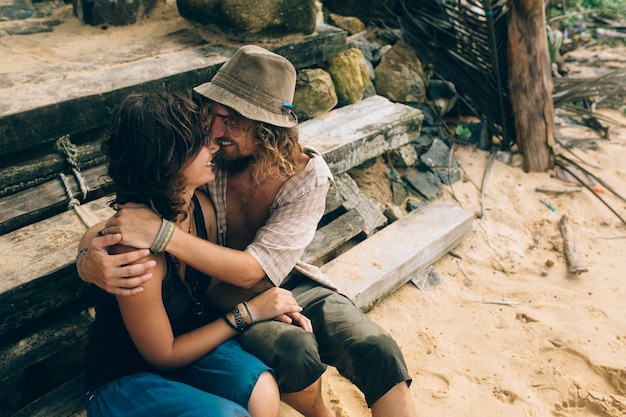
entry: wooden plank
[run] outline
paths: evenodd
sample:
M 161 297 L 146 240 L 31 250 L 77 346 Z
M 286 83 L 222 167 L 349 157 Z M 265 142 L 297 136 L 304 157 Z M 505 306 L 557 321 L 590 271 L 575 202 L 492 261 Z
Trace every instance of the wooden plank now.
M 370 235 L 387 224 L 387 219 L 382 213 L 359 189 L 355 181 L 346 173 L 342 173 L 335 177 L 338 191 L 345 200 L 344 206 L 347 210 L 354 209 L 359 213 L 363 220 L 363 231 L 368 235 Z
M 85 415 L 84 406 L 84 398 L 83 394 L 84 390 L 83 376 L 79 375 L 54 390 L 49 392 L 13 415 L 12 417 L 76 417 Z
M 78 312 L 92 305 L 95 288 L 80 281 L 78 277 L 73 263 L 68 256 L 68 265 L 47 275 L 39 277 L 31 277 L 31 281 L 7 291 L 0 292 L 0 338 L 0 346 L 7 338 L 16 337 L 11 332 L 24 327 L 34 326 L 44 326 L 52 316 L 58 313 L 68 314 L 72 312 Z M 21 258 L 20 254 L 8 259 L 9 263 L 15 258 Z M 75 245 L 71 245 L 73 249 L 75 254 Z M 23 258 L 32 259 L 30 255 Z M 22 276 L 29 276 L 25 272 Z
M 73 314 L 67 319 L 59 321 L 49 326 L 38 329 L 32 334 L 10 345 L 0 349 L 0 380 L 7 378 L 34 364 L 38 363 L 43 360 L 80 341 L 86 337 L 89 325 L 93 319 L 92 315 L 87 311 L 83 311 L 78 314 Z
M 328 113 L 306 121 L 300 124 L 300 135 L 302 142 L 313 147 L 323 154 L 333 173 L 336 174 L 344 172 L 382 154 L 388 150 L 394 149 L 417 139 L 420 134 L 423 115 L 419 110 L 403 104 L 392 102 L 381 96 L 373 96 L 354 104 L 339 108 Z
M 112 66 L 121 66 L 154 56 L 170 54 L 205 45 L 207 43 L 198 32 L 189 28 L 182 28 L 170 33 L 156 36 L 131 45 L 119 45 L 103 53 L 97 50 L 81 56 L 53 63 L 46 63 L 35 67 L 24 69 L 19 72 L 3 74 L 2 81 L 0 85 L 0 94 L 5 90 L 21 89 L 33 84 L 53 83 L 61 78 L 70 79 L 81 74 L 97 72 Z
M 6 166 L 0 166 L 0 177 L 4 180 L 0 184 L 0 197 L 7 196 L 39 185 L 58 177 L 60 173 L 70 173 L 71 166 L 64 155 L 46 146 L 41 148 L 38 152 L 31 151 L 19 158 L 11 158 L 11 161 L 6 161 Z M 101 151 L 101 145 L 102 135 L 97 134 L 97 139 L 84 144 L 76 145 L 76 162 L 82 171 L 104 163 L 104 156 Z
M 0 156 L 52 141 L 66 134 L 80 133 L 109 123 L 113 108 L 131 91 L 186 91 L 212 78 L 219 68 L 239 46 L 208 45 L 163 55 L 152 56 L 124 65 L 112 65 L 99 71 L 89 71 L 67 79 L 61 79 L 65 74 L 58 74 L 60 79 L 39 84 L 27 84 L 0 91 Z M 306 67 L 329 59 L 345 49 L 346 32 L 328 25 L 319 25 L 315 33 L 301 38 L 290 38 L 284 43 L 273 48 L 291 60 L 296 68 Z
M 52 216 L 62 213 L 67 210 L 70 201 L 59 175 L 57 178 L 47 182 L 0 199 L 0 235 L 5 234 Z M 111 190 L 110 184 L 107 188 L 101 178 L 106 174 L 106 168 L 103 164 L 81 172 L 89 191 L 86 202 L 100 197 L 106 192 Z M 73 174 L 66 173 L 66 180 L 74 197 L 84 202 L 77 180 Z
M 388 150 L 404 144 L 419 136 L 423 116 L 420 111 L 405 105 L 392 102 L 380 96 L 374 96 L 355 104 L 334 110 L 321 117 L 322 123 L 316 119 L 303 122 L 300 126 L 300 133 L 303 142 L 321 152 L 336 176 Z M 56 179 L 32 188 L 0 199 L 0 234 L 4 234 L 63 211 L 69 201 L 60 180 Z M 361 198 L 359 192 L 350 191 L 348 186 L 343 190 L 360 210 L 368 226 L 368 234 L 383 225 L 386 220 L 374 211 L 366 209 L 369 203 Z M 101 176 L 105 174 L 104 165 L 81 171 L 89 187 L 94 192 L 86 199 L 89 201 L 102 195 L 99 189 L 102 185 Z M 78 184 L 72 176 L 67 176 L 74 196 L 79 194 Z
M 79 241 L 85 231 L 86 227 L 72 210 L 54 217 L 25 227 L 0 237 L 0 253 L 7 254 L 3 260 L 2 267 L 2 280 L 0 280 L 0 295 L 19 287 L 37 278 L 44 277 L 69 265 L 75 258 Z M 107 204 L 111 197 L 104 197 L 100 199 L 85 205 L 86 209 L 91 211 L 97 219 L 104 219 L 115 213 Z M 0 305 L 4 304 L 0 300 Z
M 453 248 L 472 232 L 473 214 L 456 206 L 440 201 L 436 201 L 408 214 L 337 257 L 320 268 L 328 275 L 343 293 L 354 301 L 356 305 L 364 311 L 368 311 L 380 300 L 408 282 L 417 273 L 430 265 Z
M 316 231 L 313 241 L 307 247 L 302 257 L 303 262 L 315 264 L 319 260 L 345 243 L 362 232 L 365 227 L 363 219 L 356 209 L 352 209 Z

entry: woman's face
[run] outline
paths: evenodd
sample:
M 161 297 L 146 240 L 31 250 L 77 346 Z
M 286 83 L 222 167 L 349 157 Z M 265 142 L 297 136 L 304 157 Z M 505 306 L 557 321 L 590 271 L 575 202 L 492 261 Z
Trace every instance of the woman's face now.
M 194 190 L 198 187 L 214 180 L 215 179 L 215 175 L 213 171 L 213 162 L 212 164 L 213 155 L 220 149 L 216 142 L 209 137 L 207 131 L 205 145 L 201 148 L 199 153 L 196 156 L 183 171 L 183 174 L 186 180 L 187 190 Z

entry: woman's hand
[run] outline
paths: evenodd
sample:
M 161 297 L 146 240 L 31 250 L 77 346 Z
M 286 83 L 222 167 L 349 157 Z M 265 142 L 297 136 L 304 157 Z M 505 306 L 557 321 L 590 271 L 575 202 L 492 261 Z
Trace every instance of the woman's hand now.
M 275 318 L 286 323 L 292 323 L 294 322 L 307 331 L 312 331 L 310 320 L 301 314 L 302 308 L 298 304 L 291 292 L 285 289 L 275 287 L 265 291 L 248 301 L 248 306 L 256 322 Z
M 106 235 L 109 234 L 122 234 L 121 244 L 127 246 L 138 248 L 150 248 L 154 242 L 161 226 L 161 219 L 154 211 L 145 206 L 132 203 L 120 205 L 118 211 L 106 222 L 105 227 L 101 232 Z
M 81 240 L 79 247 L 88 249 L 81 254 L 80 269 L 79 273 L 84 280 L 94 284 L 111 294 L 122 295 L 136 295 L 144 289 L 140 286 L 153 276 L 150 271 L 155 264 L 153 260 L 145 259 L 150 253 L 146 248 L 121 254 L 109 254 L 111 249 L 120 243 L 121 235 L 117 234 L 110 234 L 100 237 L 99 232 L 106 226 L 104 221 L 87 230 Z

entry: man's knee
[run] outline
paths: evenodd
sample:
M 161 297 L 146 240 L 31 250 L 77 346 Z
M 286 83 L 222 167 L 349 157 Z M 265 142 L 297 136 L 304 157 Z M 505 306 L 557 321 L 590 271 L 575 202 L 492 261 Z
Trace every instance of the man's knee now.
M 281 394 L 300 391 L 307 387 L 320 377 L 327 367 L 321 360 L 318 350 L 318 345 L 314 335 L 295 326 L 270 321 L 256 324 L 240 336 L 239 340 L 243 348 L 257 357 L 274 370 Z
M 305 338 L 301 332 L 285 331 L 277 338 L 275 346 L 277 350 L 276 360 L 277 362 L 274 368 L 281 393 L 288 393 L 300 391 L 306 388 L 318 379 L 326 369 L 326 365 L 321 361 L 318 350 L 318 346 L 312 334 L 308 334 Z

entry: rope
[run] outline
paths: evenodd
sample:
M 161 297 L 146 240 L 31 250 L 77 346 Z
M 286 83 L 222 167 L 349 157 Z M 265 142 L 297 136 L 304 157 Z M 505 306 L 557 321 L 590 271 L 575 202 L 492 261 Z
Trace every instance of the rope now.
M 65 156 L 66 160 L 71 167 L 73 173 L 79 185 L 83 200 L 87 199 L 88 192 L 89 190 L 83 177 L 79 170 L 78 162 L 77 158 L 78 152 L 76 145 L 71 142 L 69 135 L 65 135 L 57 140 L 56 145 L 58 151 Z
M 87 217 L 83 211 L 85 208 L 80 206 L 80 201 L 74 197 L 66 177 L 64 173 L 60 173 L 60 178 L 65 191 L 67 196 L 69 200 L 67 208 L 69 210 L 73 210 L 86 227 L 90 228 L 93 224 Z
M 86 200 L 89 189 L 82 174 L 80 173 L 77 159 L 78 151 L 76 145 L 71 142 L 69 135 L 65 135 L 56 141 L 56 147 L 59 152 L 64 155 L 66 160 L 71 167 L 71 170 L 78 183 L 83 200 Z M 87 228 L 91 227 L 93 223 L 87 217 L 86 208 L 80 206 L 80 200 L 75 197 L 72 191 L 68 180 L 64 173 L 60 173 L 60 179 L 65 192 L 68 197 L 68 201 L 67 210 L 73 210 Z

